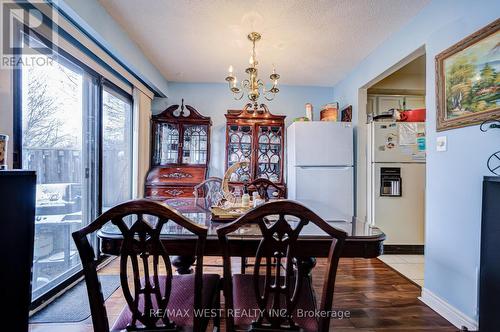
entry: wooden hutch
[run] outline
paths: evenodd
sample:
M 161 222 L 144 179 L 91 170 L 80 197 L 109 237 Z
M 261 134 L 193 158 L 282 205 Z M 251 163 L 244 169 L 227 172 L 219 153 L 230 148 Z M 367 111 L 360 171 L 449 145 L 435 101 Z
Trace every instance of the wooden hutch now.
M 196 109 L 189 105 L 184 105 L 184 99 L 181 105 L 172 105 L 161 113 L 152 117 L 151 126 L 151 144 L 152 148 L 151 159 L 151 167 L 146 177 L 145 190 L 145 197 L 150 199 L 163 200 L 171 198 L 188 197 L 193 197 L 194 186 L 205 180 L 207 175 L 210 155 L 210 137 L 211 119 L 200 114 Z
M 256 110 L 248 107 L 252 104 L 248 104 L 243 110 L 228 110 L 226 117 L 226 157 L 225 164 L 227 169 L 235 163 L 243 161 L 249 161 L 249 167 L 237 171 L 231 181 L 232 186 L 236 186 L 240 185 L 244 182 L 251 182 L 259 178 L 264 178 L 271 181 L 286 192 L 283 170 L 284 168 L 284 145 L 285 120 L 286 116 L 282 115 L 275 115 L 271 114 L 265 105 L 261 105 L 261 109 Z

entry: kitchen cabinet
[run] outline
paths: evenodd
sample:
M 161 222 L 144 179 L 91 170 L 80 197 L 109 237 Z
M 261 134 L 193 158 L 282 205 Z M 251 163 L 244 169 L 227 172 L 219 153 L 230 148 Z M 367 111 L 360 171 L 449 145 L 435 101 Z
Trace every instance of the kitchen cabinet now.
M 385 114 L 391 109 L 401 109 L 403 106 L 403 98 L 399 96 L 378 96 L 377 99 L 377 113 L 378 115 Z
M 388 110 L 393 109 L 402 109 L 403 107 L 407 110 L 416 109 L 426 108 L 425 103 L 425 96 L 405 95 L 376 95 L 368 95 L 367 104 L 367 114 L 373 114 L 373 116 L 384 114 L 386 114 Z
M 249 166 L 238 170 L 230 181 L 233 186 L 246 182 L 250 182 L 258 178 L 264 178 L 270 180 L 285 190 L 283 171 L 284 151 L 284 137 L 285 115 L 272 115 L 267 108 L 258 111 L 245 109 L 241 110 L 229 110 L 226 115 L 226 159 L 225 164 L 227 169 L 237 162 L 245 161 L 249 161 Z
M 193 197 L 194 186 L 202 182 L 207 176 L 210 153 L 210 137 L 211 119 L 202 115 L 190 105 L 184 105 L 183 101 L 181 106 L 177 105 L 170 106 L 160 114 L 153 116 L 151 123 L 151 140 L 152 144 L 151 167 L 146 177 L 145 192 L 145 197 L 158 200 L 182 197 Z
M 426 108 L 424 96 L 407 96 L 406 99 L 406 109 L 410 109 L 408 110 L 415 109 L 419 109 Z

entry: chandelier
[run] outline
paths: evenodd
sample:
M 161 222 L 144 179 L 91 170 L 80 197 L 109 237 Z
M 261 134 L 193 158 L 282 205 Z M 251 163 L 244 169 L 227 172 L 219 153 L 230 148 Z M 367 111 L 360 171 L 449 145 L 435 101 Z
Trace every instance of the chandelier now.
M 249 61 L 249 67 L 244 71 L 250 76 L 239 84 L 237 79 L 233 72 L 233 65 L 230 66 L 228 76 L 224 79 L 228 82 L 229 88 L 232 93 L 235 100 L 241 100 L 245 93 L 251 102 L 247 106 L 252 107 L 256 110 L 258 109 L 258 100 L 262 94 L 267 101 L 272 101 L 279 91 L 277 86 L 280 75 L 276 73 L 274 66 L 272 74 L 269 76 L 272 85 L 270 89 L 266 89 L 265 84 L 262 80 L 258 78 L 258 62 L 256 58 L 255 44 L 262 38 L 261 34 L 252 31 L 247 37 L 252 43 L 252 54 Z

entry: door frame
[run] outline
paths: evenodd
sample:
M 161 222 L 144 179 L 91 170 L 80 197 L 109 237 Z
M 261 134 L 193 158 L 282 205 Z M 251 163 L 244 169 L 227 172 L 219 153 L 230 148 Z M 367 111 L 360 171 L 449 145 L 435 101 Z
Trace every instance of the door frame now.
M 358 104 L 357 119 L 358 119 L 355 138 L 355 147 L 356 173 L 355 177 L 356 199 L 356 214 L 360 219 L 364 219 L 373 225 L 373 206 L 372 191 L 373 175 L 371 171 L 371 163 L 372 159 L 371 152 L 369 148 L 370 144 L 370 135 L 369 126 L 366 122 L 367 114 L 368 89 L 375 84 L 403 67 L 417 58 L 426 54 L 425 45 L 423 45 L 418 48 L 406 56 L 360 87 L 358 89 Z

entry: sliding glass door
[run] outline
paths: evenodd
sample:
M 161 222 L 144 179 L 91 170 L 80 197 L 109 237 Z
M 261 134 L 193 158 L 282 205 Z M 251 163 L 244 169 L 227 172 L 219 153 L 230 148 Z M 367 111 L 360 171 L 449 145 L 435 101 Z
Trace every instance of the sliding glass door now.
M 110 85 L 104 85 L 102 92 L 102 210 L 104 211 L 119 203 L 123 202 L 132 198 L 132 102 L 130 96 L 121 93 Z
M 87 173 L 91 167 L 89 155 L 93 150 L 89 147 L 88 122 L 92 108 L 83 100 L 88 99 L 88 84 L 83 69 L 58 55 L 50 65 L 22 68 L 22 164 L 23 168 L 37 171 L 35 237 L 35 243 L 33 273 L 33 299 L 49 290 L 67 276 L 79 268 L 79 259 L 71 237 L 72 232 L 88 223 L 90 217 L 88 207 L 92 204 L 88 200 L 91 187 Z
M 17 73 L 20 105 L 17 116 L 21 125 L 16 136 L 20 141 L 21 168 L 35 170 L 37 174 L 35 234 L 32 289 L 32 300 L 37 299 L 51 291 L 57 290 L 60 285 L 81 270 L 80 260 L 71 236 L 72 232 L 88 224 L 101 212 L 132 197 L 132 98 L 112 84 L 103 83 L 103 79 L 75 60 L 54 52 L 44 66 L 22 66 Z M 21 43 L 30 38 L 29 45 L 43 45 L 40 40 L 21 34 Z

